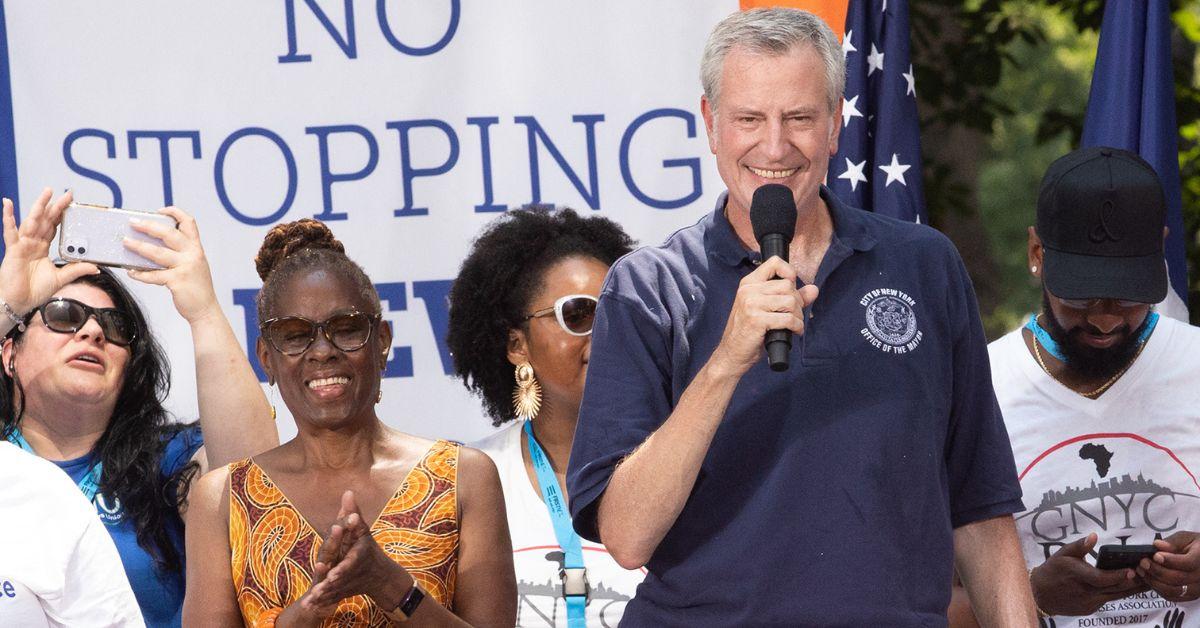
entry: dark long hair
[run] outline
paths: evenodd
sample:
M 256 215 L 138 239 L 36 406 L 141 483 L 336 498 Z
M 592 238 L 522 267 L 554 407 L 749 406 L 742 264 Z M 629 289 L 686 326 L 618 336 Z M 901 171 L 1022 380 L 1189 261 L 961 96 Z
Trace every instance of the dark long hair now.
M 162 404 L 170 388 L 170 367 L 163 350 L 150 332 L 144 315 L 133 296 L 108 270 L 102 268 L 99 274 L 87 276 L 74 281 L 103 290 L 112 300 L 116 308 L 133 318 L 136 337 L 130 348 L 130 358 L 125 368 L 122 386 L 110 420 L 94 449 L 103 467 L 100 488 L 105 495 L 118 498 L 135 528 L 138 544 L 154 558 L 159 569 L 169 572 L 181 572 L 184 559 L 175 548 L 168 532 L 169 522 L 179 522 L 178 511 L 189 485 L 200 467 L 193 461 L 168 477 L 164 477 L 160 467 L 166 444 L 174 435 L 190 426 L 174 422 Z M 24 392 L 18 372 L 10 376 L 0 368 L 0 437 L 6 438 L 19 427 L 25 409 Z M 14 352 L 23 342 L 23 334 L 13 329 Z

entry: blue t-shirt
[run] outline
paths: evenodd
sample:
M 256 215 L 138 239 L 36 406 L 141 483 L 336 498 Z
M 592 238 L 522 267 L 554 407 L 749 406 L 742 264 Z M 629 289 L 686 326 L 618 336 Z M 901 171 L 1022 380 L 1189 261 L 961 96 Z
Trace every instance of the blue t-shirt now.
M 689 499 L 647 564 L 649 574 L 625 612 L 623 625 L 757 626 L 770 624 L 912 626 L 945 625 L 952 575 L 953 527 L 1023 509 L 1011 449 L 991 384 L 987 349 L 970 280 L 953 245 L 936 230 L 848 207 L 822 187 L 835 232 L 815 279 L 820 291 L 803 336 L 793 339 L 790 371 L 772 373 L 764 358 L 742 377 L 706 455 Z M 724 214 L 724 195 L 713 213 L 671 236 L 662 246 L 637 250 L 614 264 L 601 291 L 584 397 L 567 476 L 574 525 L 583 537 L 597 540 L 596 507 L 616 465 L 663 423 L 721 338 L 739 281 L 752 271 L 759 256 L 742 247 Z
M 114 541 L 147 626 L 151 628 L 179 627 L 185 590 L 185 580 L 183 571 L 168 573 L 157 569 L 153 557 L 138 545 L 134 523 L 126 516 L 119 500 L 97 493 L 93 500 L 100 518 Z M 188 463 L 203 443 L 199 426 L 191 426 L 180 431 L 166 443 L 160 467 L 163 481 Z M 90 469 L 94 461 L 93 454 L 71 460 L 54 462 L 77 483 Z M 179 556 L 184 556 L 183 522 L 176 512 L 167 519 L 167 532 Z

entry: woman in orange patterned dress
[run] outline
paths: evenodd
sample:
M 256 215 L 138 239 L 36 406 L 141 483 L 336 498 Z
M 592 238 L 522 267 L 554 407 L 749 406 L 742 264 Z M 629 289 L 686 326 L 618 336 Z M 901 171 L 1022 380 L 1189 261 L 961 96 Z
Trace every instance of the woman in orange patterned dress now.
M 257 302 L 261 335 L 257 344 L 258 358 L 296 420 L 298 437 L 277 448 L 205 475 L 194 489 L 188 515 L 186 625 L 315 626 L 382 626 L 409 619 L 414 626 L 513 626 L 516 592 L 502 493 L 495 467 L 483 453 L 446 441 L 430 441 L 389 429 L 376 415 L 381 376 L 391 344 L 391 329 L 381 317 L 381 303 L 373 285 L 324 224 L 307 219 L 274 227 L 267 236 L 255 262 L 264 283 Z

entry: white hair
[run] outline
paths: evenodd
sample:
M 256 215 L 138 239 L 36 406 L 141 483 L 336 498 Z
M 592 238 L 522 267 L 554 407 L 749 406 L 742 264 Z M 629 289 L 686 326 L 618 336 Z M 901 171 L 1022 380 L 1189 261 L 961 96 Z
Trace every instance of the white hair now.
M 742 47 L 751 52 L 775 56 L 787 54 L 797 46 L 806 44 L 812 46 L 823 61 L 826 86 L 826 99 L 830 112 L 835 110 L 845 88 L 845 59 L 835 34 L 823 20 L 810 12 L 789 8 L 761 8 L 733 13 L 717 24 L 710 35 L 703 52 L 700 75 L 705 97 L 714 111 L 717 106 L 720 90 L 720 80 L 726 55 L 735 47 Z

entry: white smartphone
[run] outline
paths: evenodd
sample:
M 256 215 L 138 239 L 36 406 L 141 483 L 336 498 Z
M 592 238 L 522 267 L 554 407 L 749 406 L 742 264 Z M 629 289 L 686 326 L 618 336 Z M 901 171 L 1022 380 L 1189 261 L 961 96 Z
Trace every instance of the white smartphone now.
M 162 246 L 162 241 L 132 229 L 132 220 L 155 221 L 177 229 L 176 220 L 168 215 L 81 203 L 71 203 L 64 212 L 59 237 L 59 255 L 63 260 L 89 262 L 100 265 L 142 270 L 157 270 L 163 267 L 125 248 L 122 242 L 126 237 Z

